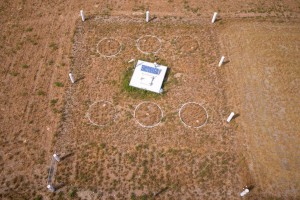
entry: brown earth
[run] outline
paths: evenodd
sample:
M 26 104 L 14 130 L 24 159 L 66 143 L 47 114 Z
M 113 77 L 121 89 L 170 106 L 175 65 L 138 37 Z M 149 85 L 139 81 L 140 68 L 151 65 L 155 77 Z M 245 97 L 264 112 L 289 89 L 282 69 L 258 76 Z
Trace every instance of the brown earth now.
M 0 4 L 0 58 L 1 62 L 0 103 L 0 199 L 118 199 L 139 198 L 178 199 L 238 199 L 243 186 L 251 183 L 255 187 L 246 198 L 250 199 L 299 199 L 299 162 L 299 34 L 300 2 L 296 0 L 272 1 L 251 0 L 225 1 L 218 2 L 193 0 L 138 1 L 50 1 L 2 0 Z M 130 67 L 126 62 L 134 57 L 165 62 L 171 69 L 170 77 L 165 84 L 166 96 L 150 98 L 158 103 L 165 112 L 162 124 L 152 129 L 144 129 L 138 126 L 132 117 L 133 108 L 141 101 L 121 91 L 120 81 L 126 68 Z M 199 130 L 188 129 L 181 124 L 178 117 L 178 107 L 191 100 L 205 105 L 209 115 L 208 124 Z M 116 122 L 103 128 L 91 125 L 85 114 L 92 103 L 102 99 L 110 100 L 117 108 Z M 136 49 L 135 42 L 139 37 L 151 34 L 158 36 L 163 42 L 163 47 L 156 57 L 143 55 Z M 103 58 L 97 52 L 97 43 L 105 37 L 113 37 L 124 43 L 119 56 L 115 58 Z M 57 192 L 52 194 L 46 188 L 49 165 L 54 151 L 67 156 L 57 165 L 54 179 Z M 107 54 L 116 53 L 117 44 L 111 43 L 100 48 Z M 144 24 L 144 12 L 148 8 L 155 17 L 148 25 Z M 216 11 L 220 12 L 222 19 L 213 25 L 209 24 L 211 15 Z M 79 80 L 75 85 L 69 85 L 68 74 L 71 69 Z M 232 110 L 240 114 L 228 125 L 225 119 Z M 217 64 L 222 54 L 230 61 L 218 69 Z M 86 11 L 87 21 L 81 24 L 79 17 L 79 9 Z M 185 36 L 195 38 L 199 45 L 192 40 Z

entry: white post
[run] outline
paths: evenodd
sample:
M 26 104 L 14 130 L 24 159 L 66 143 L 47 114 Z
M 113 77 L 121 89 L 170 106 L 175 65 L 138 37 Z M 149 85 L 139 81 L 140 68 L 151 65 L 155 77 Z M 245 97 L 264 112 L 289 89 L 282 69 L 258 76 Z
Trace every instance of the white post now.
M 70 79 L 72 83 L 75 83 L 75 80 L 71 72 L 69 74 Z
M 234 112 L 231 112 L 231 113 L 227 119 L 228 124 L 232 119 L 234 115 Z
M 132 59 L 127 62 L 130 63 L 131 63 L 135 61 L 135 59 Z
M 55 188 L 50 184 L 48 184 L 47 187 L 51 192 L 55 192 Z
M 150 16 L 150 12 L 148 11 L 146 11 L 146 22 L 149 22 Z
M 244 196 L 250 192 L 250 190 L 246 188 L 246 189 L 243 190 L 240 194 L 241 198 L 242 197 Z
M 85 17 L 83 11 L 84 10 L 80 10 L 80 14 L 83 22 L 85 21 Z
M 53 154 L 54 159 L 58 162 L 60 161 L 60 159 L 58 155 L 57 154 Z
M 226 57 L 222 56 L 218 66 L 220 67 L 223 63 L 225 58 Z
M 212 19 L 212 23 L 214 23 L 216 19 L 217 15 L 217 11 L 216 13 L 215 11 Z

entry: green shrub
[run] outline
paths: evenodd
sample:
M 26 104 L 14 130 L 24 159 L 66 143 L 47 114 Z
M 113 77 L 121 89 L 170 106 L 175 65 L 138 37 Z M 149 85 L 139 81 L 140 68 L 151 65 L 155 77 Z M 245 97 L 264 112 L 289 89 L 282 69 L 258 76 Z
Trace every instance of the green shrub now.
M 76 188 L 72 188 L 69 193 L 70 198 L 72 198 L 76 197 L 77 193 L 77 189 Z
M 48 63 L 48 65 L 53 65 L 54 64 L 54 60 L 51 59 Z
M 22 68 L 26 69 L 30 67 L 28 66 L 30 65 L 24 64 L 23 63 Z
M 40 96 L 45 96 L 46 94 L 44 91 L 40 90 L 36 93 Z
M 58 99 L 52 99 L 50 102 L 51 106 L 54 106 L 58 101 Z
M 63 83 L 59 82 L 55 82 L 55 84 L 54 82 L 55 86 L 59 87 L 63 87 L 65 85 Z
M 35 200 L 43 200 L 43 197 L 40 195 L 39 195 L 35 198 L 33 199 Z
M 53 43 L 50 43 L 49 47 L 52 48 L 53 52 L 54 51 L 58 49 L 58 45 L 56 43 L 52 42 Z
M 32 32 L 33 28 L 31 27 L 30 27 L 26 29 L 26 32 Z

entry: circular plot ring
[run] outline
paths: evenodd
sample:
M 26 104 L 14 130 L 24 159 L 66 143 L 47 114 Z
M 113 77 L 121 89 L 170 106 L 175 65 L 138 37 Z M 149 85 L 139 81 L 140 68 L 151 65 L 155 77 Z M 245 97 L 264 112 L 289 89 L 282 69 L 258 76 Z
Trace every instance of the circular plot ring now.
M 105 126 L 114 121 L 115 121 L 116 113 L 116 109 L 112 103 L 104 100 L 100 101 L 97 101 L 93 103 L 90 105 L 88 110 L 86 116 L 92 125 L 94 125 L 100 127 Z M 91 115 L 90 113 L 93 108 L 94 105 L 98 103 L 104 103 L 103 107 L 104 106 L 106 105 L 104 104 L 108 104 L 111 105 L 113 107 L 114 111 L 113 117 L 108 122 L 101 124 L 100 124 L 96 122 L 92 120 L 94 119 L 91 119 Z
M 188 103 L 184 103 L 179 110 L 179 116 L 180 120 L 186 127 L 191 128 L 200 128 L 206 125 L 206 124 L 208 120 L 208 114 L 206 109 L 204 108 L 206 107 L 204 107 L 198 103 L 194 102 L 186 102 Z M 205 112 L 206 116 L 205 122 L 202 124 L 198 126 L 194 126 L 188 125 L 188 124 L 183 121 L 185 120 L 183 120 L 181 115 L 183 108 L 191 104 L 197 105 L 201 107 L 202 107 Z
M 176 48 L 181 52 L 184 53 L 192 53 L 196 51 L 198 47 L 199 48 L 200 46 L 200 45 L 197 39 L 191 36 L 187 35 L 182 35 L 184 36 L 179 36 L 175 38 L 174 42 L 176 43 L 174 45 L 175 47 Z M 188 38 L 191 39 L 191 40 L 196 42 L 197 46 L 196 48 L 191 47 L 193 48 L 190 50 L 184 50 L 186 51 L 181 50 L 178 46 L 178 42 L 182 39 L 184 38 Z
M 161 123 L 163 116 L 163 112 L 161 108 L 158 104 L 152 102 L 146 101 L 139 103 L 136 107 L 134 111 L 134 117 L 137 123 L 141 126 L 145 128 L 152 128 L 159 125 Z M 136 117 L 136 112 L 139 108 L 142 105 L 147 103 L 152 104 L 155 104 L 153 105 L 157 106 L 161 113 L 160 120 L 156 123 L 152 125 L 146 125 L 138 121 L 138 119 Z
M 151 35 L 146 35 L 142 36 L 136 40 L 136 45 L 138 50 L 144 54 L 148 54 L 146 55 L 153 53 L 151 54 L 156 54 L 160 51 L 162 47 L 162 43 L 161 38 L 160 40 L 157 36 Z M 155 38 L 159 43 L 159 48 L 155 51 L 149 52 L 141 50 L 140 45 L 140 40 L 144 38 L 150 38 L 148 37 L 153 38 Z
M 104 57 L 108 58 L 115 57 L 121 52 L 122 48 L 122 43 L 118 40 L 114 38 L 104 38 L 102 39 L 98 42 L 96 46 L 97 46 L 96 49 L 97 53 Z M 117 42 L 118 42 L 119 46 L 119 48 L 117 52 L 113 54 L 109 55 L 102 53 L 99 51 L 99 44 L 100 44 L 106 40 L 113 40 Z

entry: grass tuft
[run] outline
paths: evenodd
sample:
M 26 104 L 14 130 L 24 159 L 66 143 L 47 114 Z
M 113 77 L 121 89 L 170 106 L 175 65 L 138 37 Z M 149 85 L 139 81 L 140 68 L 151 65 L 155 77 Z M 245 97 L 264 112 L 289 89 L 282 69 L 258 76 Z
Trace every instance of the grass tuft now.
M 63 87 L 65 85 L 63 83 L 59 82 L 55 82 L 55 84 L 54 82 L 55 86 L 59 87 Z
M 37 93 L 37 95 L 41 96 L 45 96 L 46 94 L 47 93 L 41 90 L 40 89 Z
M 53 52 L 54 51 L 58 49 L 58 45 L 56 43 L 52 42 L 53 43 L 50 43 L 49 47 L 52 48 Z
M 22 68 L 26 69 L 30 67 L 28 66 L 30 65 L 24 64 L 23 63 Z

